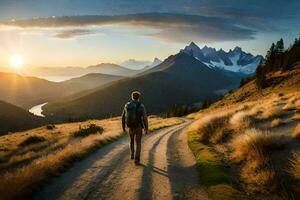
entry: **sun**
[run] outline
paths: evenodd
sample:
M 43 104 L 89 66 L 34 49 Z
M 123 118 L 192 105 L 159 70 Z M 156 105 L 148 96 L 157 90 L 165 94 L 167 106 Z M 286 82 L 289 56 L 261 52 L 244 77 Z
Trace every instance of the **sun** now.
M 24 63 L 23 58 L 21 55 L 15 54 L 16 55 L 12 55 L 10 58 L 10 61 L 11 67 L 15 68 L 13 69 L 18 69 L 22 68 Z

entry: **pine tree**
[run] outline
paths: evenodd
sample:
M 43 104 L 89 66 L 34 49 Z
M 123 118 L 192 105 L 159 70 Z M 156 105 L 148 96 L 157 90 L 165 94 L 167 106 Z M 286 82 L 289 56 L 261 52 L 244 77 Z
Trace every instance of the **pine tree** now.
M 277 41 L 275 49 L 276 49 L 276 54 L 282 54 L 284 51 L 284 42 L 282 38 L 278 41 Z

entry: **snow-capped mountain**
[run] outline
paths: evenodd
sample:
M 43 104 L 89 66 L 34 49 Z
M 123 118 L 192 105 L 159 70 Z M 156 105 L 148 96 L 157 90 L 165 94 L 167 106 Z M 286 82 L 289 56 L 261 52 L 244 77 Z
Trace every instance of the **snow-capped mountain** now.
M 202 49 L 192 42 L 187 46 L 180 52 L 184 52 L 194 57 L 203 63 L 207 66 L 211 68 L 217 68 L 226 70 L 234 72 L 238 72 L 246 74 L 252 74 L 255 72 L 256 68 L 262 60 L 264 58 L 260 55 L 255 56 L 249 53 L 244 52 L 240 47 L 236 47 L 228 52 L 227 52 L 222 49 L 218 50 L 218 51 L 214 48 L 209 47 L 205 46 Z
M 154 67 L 162 63 L 163 62 L 159 59 L 155 57 L 153 61 L 149 66 L 150 67 Z

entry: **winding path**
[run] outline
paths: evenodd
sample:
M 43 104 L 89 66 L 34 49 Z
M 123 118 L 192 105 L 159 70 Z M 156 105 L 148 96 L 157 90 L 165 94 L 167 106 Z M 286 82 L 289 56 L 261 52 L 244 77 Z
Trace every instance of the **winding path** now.
M 129 146 L 128 137 L 124 137 L 119 140 L 100 149 L 96 153 L 84 160 L 76 164 L 68 171 L 55 179 L 43 190 L 35 195 L 35 199 L 63 199 L 67 200 L 86 199 L 114 199 L 118 200 L 133 199 L 157 199 L 161 200 L 168 199 L 208 199 L 206 192 L 199 184 L 198 179 L 199 177 L 195 165 L 195 160 L 187 145 L 187 137 L 184 129 L 190 122 L 186 121 L 182 124 L 166 128 L 147 135 L 143 137 L 141 159 L 141 164 L 136 166 L 130 159 Z

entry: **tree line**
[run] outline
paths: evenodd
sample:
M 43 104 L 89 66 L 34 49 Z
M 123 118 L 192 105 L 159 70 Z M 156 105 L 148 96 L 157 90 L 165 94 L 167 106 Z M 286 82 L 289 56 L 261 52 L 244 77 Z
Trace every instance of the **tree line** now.
M 256 82 L 258 87 L 263 88 L 267 87 L 268 85 L 267 81 L 266 80 L 266 74 L 272 71 L 279 71 L 277 70 L 285 71 L 291 69 L 296 62 L 300 61 L 300 37 L 295 39 L 293 43 L 286 49 L 285 48 L 284 41 L 282 38 L 275 43 L 272 43 L 272 44 L 265 57 L 265 60 L 257 67 L 256 72 Z
M 211 104 L 213 102 L 207 99 L 205 99 L 202 101 L 202 105 L 199 107 L 200 106 L 191 105 L 193 106 L 185 105 L 173 105 L 169 108 L 165 114 L 165 117 L 169 118 L 170 117 L 179 117 L 184 116 L 197 111 L 200 109 L 204 109 L 209 107 Z

